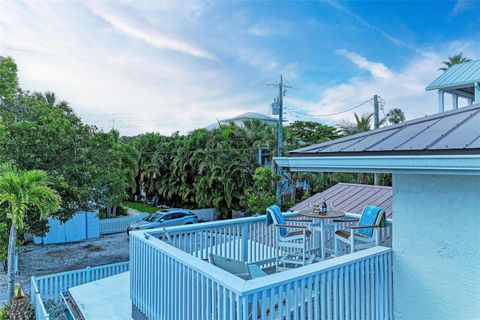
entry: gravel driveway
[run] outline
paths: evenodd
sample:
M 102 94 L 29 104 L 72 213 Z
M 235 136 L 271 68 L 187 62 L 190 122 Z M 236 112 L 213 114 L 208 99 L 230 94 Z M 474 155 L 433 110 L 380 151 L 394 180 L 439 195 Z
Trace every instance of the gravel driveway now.
M 126 233 L 120 233 L 111 235 L 101 236 L 100 238 L 81 242 L 53 245 L 38 245 L 28 244 L 22 247 L 19 259 L 19 273 L 17 276 L 17 282 L 21 282 L 23 287 L 26 292 L 30 292 L 30 277 L 50 274 L 84 268 L 88 266 L 96 266 L 126 261 L 129 259 L 129 252 L 128 237 Z M 5 273 L 0 273 L 0 306 L 6 302 L 7 279 Z

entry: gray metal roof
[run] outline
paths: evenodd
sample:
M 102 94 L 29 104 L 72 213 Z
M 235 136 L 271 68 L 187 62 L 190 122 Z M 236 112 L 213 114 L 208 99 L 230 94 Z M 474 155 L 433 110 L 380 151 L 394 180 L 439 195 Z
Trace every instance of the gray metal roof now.
M 278 120 L 277 118 L 273 118 L 263 114 L 251 112 L 247 112 L 240 115 L 231 118 L 220 120 L 222 122 L 226 122 L 240 120 L 260 120 L 266 122 L 275 122 L 275 124 Z
M 425 88 L 426 90 L 447 89 L 452 89 L 472 86 L 476 82 L 480 82 L 480 60 L 477 60 L 454 65 L 446 70 L 446 71 Z
M 308 208 L 309 204 L 321 204 L 325 198 L 327 203 L 333 202 L 335 206 L 335 209 L 352 213 L 362 213 L 365 206 L 374 205 L 382 208 L 385 210 L 387 218 L 392 218 L 392 188 L 390 187 L 359 184 L 339 183 L 334 186 L 320 193 L 314 195 L 308 199 L 297 204 L 289 210 L 295 211 Z
M 472 106 L 424 117 L 399 124 L 373 130 L 294 150 L 289 152 L 290 155 L 313 156 L 330 156 L 347 154 L 364 156 L 375 154 L 457 154 L 480 153 L 480 103 Z

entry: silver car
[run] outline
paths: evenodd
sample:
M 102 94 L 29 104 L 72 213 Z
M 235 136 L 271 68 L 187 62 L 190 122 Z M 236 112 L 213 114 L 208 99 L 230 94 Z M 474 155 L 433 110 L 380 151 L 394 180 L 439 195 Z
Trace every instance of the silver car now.
M 156 212 L 146 217 L 142 220 L 133 223 L 128 226 L 127 230 L 127 234 L 132 230 L 141 230 L 180 225 L 192 224 L 198 222 L 197 216 L 190 211 L 186 209 L 179 209 L 171 208 L 169 209 L 163 209 Z

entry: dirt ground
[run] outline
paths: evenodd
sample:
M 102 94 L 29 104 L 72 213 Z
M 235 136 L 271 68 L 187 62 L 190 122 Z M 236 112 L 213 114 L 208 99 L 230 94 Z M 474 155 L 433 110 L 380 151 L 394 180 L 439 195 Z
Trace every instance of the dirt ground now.
M 111 235 L 101 236 L 100 238 L 82 242 L 53 245 L 38 245 L 28 244 L 22 247 L 19 257 L 19 272 L 17 276 L 17 281 L 22 283 L 22 286 L 26 292 L 30 292 L 30 277 L 50 274 L 84 268 L 88 266 L 96 266 L 126 261 L 129 259 L 129 252 L 128 237 L 126 233 L 120 233 Z M 6 300 L 7 281 L 5 273 L 0 273 L 0 305 L 4 304 Z

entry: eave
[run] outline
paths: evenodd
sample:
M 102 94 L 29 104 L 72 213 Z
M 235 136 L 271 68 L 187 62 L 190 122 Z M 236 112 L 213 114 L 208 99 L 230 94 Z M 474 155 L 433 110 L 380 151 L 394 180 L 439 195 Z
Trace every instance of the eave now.
M 283 168 L 288 168 L 292 171 L 303 172 L 356 172 L 379 173 L 423 174 L 471 175 L 480 175 L 480 154 L 472 155 L 441 155 L 433 156 L 415 155 L 401 156 L 397 155 L 381 156 L 343 156 L 321 157 L 276 157 L 274 159 L 279 166 Z

